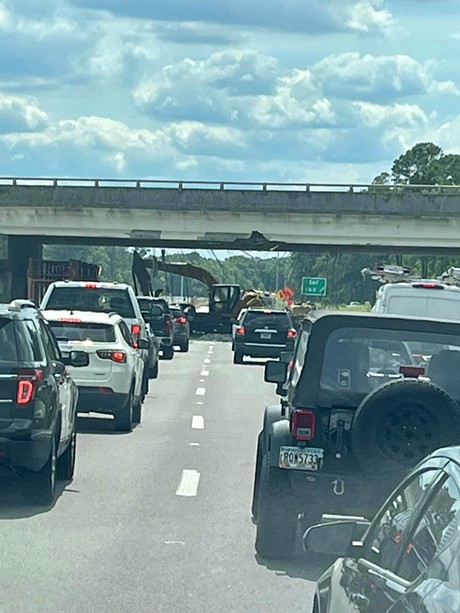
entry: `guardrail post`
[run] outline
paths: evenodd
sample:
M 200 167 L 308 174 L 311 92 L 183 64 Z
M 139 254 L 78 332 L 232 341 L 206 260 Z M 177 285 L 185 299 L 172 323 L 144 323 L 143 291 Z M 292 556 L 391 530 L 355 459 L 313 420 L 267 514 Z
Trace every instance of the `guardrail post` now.
M 310 184 L 306 184 L 305 187 L 305 191 L 308 193 L 310 193 Z
M 349 191 L 350 193 L 354 193 L 354 186 L 352 185 L 349 186 Z
M 138 179 L 135 184 L 135 185 L 138 190 L 141 186 L 141 183 Z
M 178 184 L 178 190 L 182 190 L 183 188 L 183 183 L 181 180 Z
M 268 184 L 264 183 L 262 185 L 262 191 L 266 192 L 267 190 L 267 185 Z
M 99 180 L 95 180 L 95 187 L 99 187 Z
M 225 184 L 224 183 L 220 183 L 220 189 L 222 192 L 225 188 Z

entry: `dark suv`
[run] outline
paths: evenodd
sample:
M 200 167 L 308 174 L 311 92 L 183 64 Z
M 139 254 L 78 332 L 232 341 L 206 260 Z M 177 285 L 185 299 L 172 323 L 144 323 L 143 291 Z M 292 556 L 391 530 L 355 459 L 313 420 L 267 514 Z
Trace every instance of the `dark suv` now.
M 174 333 L 173 318 L 169 305 L 164 298 L 155 298 L 147 296 L 137 296 L 137 300 L 144 320 L 159 341 L 160 349 L 162 351 L 163 359 L 170 360 L 174 357 L 173 337 Z
M 257 526 L 256 549 L 263 557 L 288 557 L 294 551 L 298 517 L 302 516 L 304 527 L 319 522 L 323 513 L 372 516 L 407 470 L 433 450 L 460 441 L 460 324 L 442 320 L 420 319 L 369 313 L 340 313 L 315 311 L 309 314 L 304 322 L 291 364 L 271 361 L 266 364 L 265 380 L 279 384 L 279 391 L 286 395 L 281 404 L 265 408 L 263 431 L 259 434 L 252 511 Z M 426 362 L 422 366 L 417 358 L 422 351 Z
M 50 504 L 55 497 L 56 478 L 71 480 L 74 472 L 76 443 L 76 406 L 78 398 L 77 387 L 66 371 L 57 342 L 49 326 L 33 303 L 17 299 L 10 304 L 0 304 L 0 466 L 11 469 L 22 478 L 24 494 L 32 501 L 41 504 Z
M 242 364 L 244 356 L 257 357 L 279 357 L 281 352 L 293 350 L 297 334 L 290 315 L 287 311 L 264 309 L 253 309 L 249 308 L 243 315 L 234 329 L 233 340 L 234 364 Z

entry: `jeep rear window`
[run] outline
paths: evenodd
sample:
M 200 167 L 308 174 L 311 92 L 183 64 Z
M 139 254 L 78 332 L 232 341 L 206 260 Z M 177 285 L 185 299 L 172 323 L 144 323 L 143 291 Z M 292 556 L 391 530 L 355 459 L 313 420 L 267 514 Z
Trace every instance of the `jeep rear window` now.
M 325 346 L 322 362 L 320 381 L 320 396 L 324 404 L 344 404 L 353 405 L 360 402 L 364 396 L 383 384 L 403 376 L 401 366 L 417 366 L 423 369 L 423 375 L 445 390 L 456 400 L 460 400 L 460 336 L 439 334 L 428 332 L 354 327 L 337 329 L 330 334 Z
M 14 321 L 8 318 L 0 318 L 0 362 L 4 363 L 17 362 L 16 339 L 15 340 Z
M 58 340 L 79 341 L 85 341 L 89 340 L 96 343 L 99 342 L 108 343 L 116 341 L 114 326 L 107 324 L 80 322 L 61 322 L 50 322 L 50 325 L 55 335 Z
M 47 310 L 73 310 L 103 312 L 115 312 L 124 318 L 135 318 L 136 316 L 127 289 L 89 288 L 77 286 L 69 286 L 67 287 L 55 287 L 52 292 L 46 307 Z
M 286 329 L 290 327 L 289 317 L 288 317 L 287 313 L 278 313 L 274 312 L 268 313 L 247 311 L 244 317 L 244 324 L 245 326 L 249 325 L 254 328 L 261 326 L 272 326 L 276 329 Z

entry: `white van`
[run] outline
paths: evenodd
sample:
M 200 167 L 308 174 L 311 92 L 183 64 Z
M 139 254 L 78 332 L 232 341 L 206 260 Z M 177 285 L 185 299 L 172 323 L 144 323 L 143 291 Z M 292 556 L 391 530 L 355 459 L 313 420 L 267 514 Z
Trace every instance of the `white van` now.
M 385 313 L 418 317 L 432 317 L 460 321 L 460 287 L 446 285 L 434 280 L 420 280 L 409 283 L 388 283 L 379 288 L 375 304 L 372 310 L 378 313 Z

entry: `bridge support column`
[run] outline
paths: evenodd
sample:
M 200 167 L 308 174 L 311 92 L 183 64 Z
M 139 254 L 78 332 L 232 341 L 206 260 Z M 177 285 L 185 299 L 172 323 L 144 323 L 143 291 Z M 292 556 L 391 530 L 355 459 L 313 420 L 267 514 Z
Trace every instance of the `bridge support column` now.
M 1 237 L 0 244 L 0 302 L 8 302 L 15 298 L 27 298 L 27 272 L 30 258 L 42 259 L 42 246 L 41 239 L 27 236 L 9 236 L 7 237 Z

